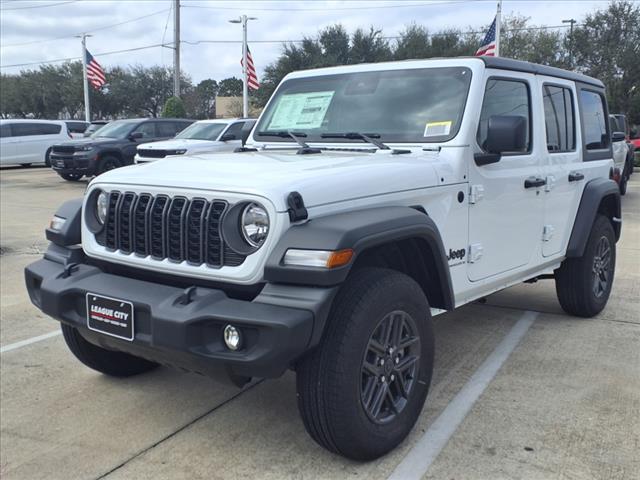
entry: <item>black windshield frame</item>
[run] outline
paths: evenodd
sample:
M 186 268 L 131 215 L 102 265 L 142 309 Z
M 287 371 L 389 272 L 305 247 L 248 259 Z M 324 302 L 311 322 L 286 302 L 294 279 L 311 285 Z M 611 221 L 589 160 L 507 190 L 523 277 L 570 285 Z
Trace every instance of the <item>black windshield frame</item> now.
M 346 105 L 333 106 L 333 97 L 324 114 L 322 127 L 308 129 L 295 127 L 295 130 L 307 133 L 306 141 L 310 143 L 362 143 L 359 139 L 323 139 L 320 134 L 327 133 L 361 131 L 372 132 L 380 135 L 380 140 L 385 143 L 408 143 L 415 144 L 442 143 L 454 139 L 459 132 L 468 101 L 472 80 L 472 71 L 469 67 L 456 66 L 454 67 L 434 67 L 426 68 L 381 70 L 362 72 L 349 72 L 337 74 L 295 78 L 284 81 L 277 89 L 262 115 L 254 131 L 254 140 L 267 143 L 276 142 L 291 142 L 290 139 L 258 134 L 263 131 L 271 131 L 268 127 L 274 117 L 280 98 L 284 95 L 333 91 L 336 99 L 345 99 Z M 390 88 L 389 80 L 408 81 L 415 80 L 414 88 L 421 92 L 419 83 L 431 79 L 436 83 L 443 84 L 444 78 L 458 81 L 458 90 L 445 99 L 450 102 L 453 95 L 460 102 L 452 107 L 454 118 L 417 118 L 414 112 L 407 111 L 407 122 L 413 120 L 411 132 L 384 131 L 385 124 L 381 123 L 378 127 L 354 122 L 339 129 L 326 118 L 332 116 L 339 116 L 331 108 L 344 109 L 348 104 L 348 96 L 369 95 L 371 100 L 375 100 L 380 79 L 387 81 L 387 85 L 381 90 Z M 447 135 L 433 135 L 425 136 L 427 123 L 448 123 L 444 120 L 451 120 L 451 127 Z M 437 107 L 444 108 L 444 102 L 437 97 L 438 92 L 432 92 L 430 97 L 426 95 L 424 102 L 411 102 L 411 106 L 415 108 L 415 104 L 435 109 Z M 406 90 L 398 90 L 397 95 L 392 91 L 380 97 L 391 103 L 396 100 L 406 102 L 416 96 L 407 96 Z M 384 106 L 377 106 L 375 111 L 381 122 L 385 122 L 385 117 L 389 116 L 389 126 L 394 127 L 393 117 Z M 354 84 L 359 88 L 370 89 L 362 93 L 352 90 Z M 391 113 L 397 117 L 403 114 L 403 109 L 397 109 Z M 373 85 L 373 90 L 367 86 L 367 81 Z M 366 102 L 366 107 L 377 102 Z M 414 114 L 412 119 L 408 113 Z M 365 115 L 360 118 L 370 118 Z M 355 110 L 357 114 L 362 110 Z M 339 87 L 332 90 L 333 86 Z

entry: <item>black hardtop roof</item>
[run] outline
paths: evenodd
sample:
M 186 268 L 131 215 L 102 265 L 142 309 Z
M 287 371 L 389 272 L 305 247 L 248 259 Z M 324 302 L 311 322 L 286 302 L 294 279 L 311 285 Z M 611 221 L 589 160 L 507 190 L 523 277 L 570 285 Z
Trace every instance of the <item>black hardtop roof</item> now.
M 599 80 L 589 76 L 566 70 L 554 67 L 537 64 L 503 57 L 493 57 L 484 56 L 472 58 L 481 59 L 485 64 L 487 68 L 492 68 L 529 73 L 555 77 L 580 82 L 602 88 L 604 88 L 604 84 Z

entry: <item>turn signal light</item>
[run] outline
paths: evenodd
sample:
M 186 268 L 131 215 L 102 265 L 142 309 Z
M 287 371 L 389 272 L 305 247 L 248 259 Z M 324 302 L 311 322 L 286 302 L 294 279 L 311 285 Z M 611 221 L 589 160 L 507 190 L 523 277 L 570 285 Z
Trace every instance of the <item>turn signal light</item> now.
M 316 250 L 288 249 L 284 257 L 283 264 L 291 266 L 314 267 L 329 269 L 337 268 L 345 265 L 349 263 L 353 257 L 354 253 L 353 249 L 345 249 L 336 251 Z

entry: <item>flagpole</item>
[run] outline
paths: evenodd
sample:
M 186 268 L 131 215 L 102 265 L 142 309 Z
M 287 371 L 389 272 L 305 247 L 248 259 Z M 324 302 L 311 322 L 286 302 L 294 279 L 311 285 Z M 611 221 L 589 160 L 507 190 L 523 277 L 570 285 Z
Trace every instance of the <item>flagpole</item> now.
M 81 38 L 82 50 L 82 55 L 83 77 L 84 95 L 85 117 L 86 123 L 91 121 L 88 84 L 86 56 L 86 37 L 91 35 L 83 34 L 77 38 Z
M 243 39 L 243 105 L 243 117 L 248 119 L 248 71 L 247 48 L 247 15 L 242 15 Z
M 502 0 L 498 0 L 497 6 L 496 23 L 496 31 L 495 54 L 496 57 L 500 56 L 500 51 L 501 17 L 501 12 Z

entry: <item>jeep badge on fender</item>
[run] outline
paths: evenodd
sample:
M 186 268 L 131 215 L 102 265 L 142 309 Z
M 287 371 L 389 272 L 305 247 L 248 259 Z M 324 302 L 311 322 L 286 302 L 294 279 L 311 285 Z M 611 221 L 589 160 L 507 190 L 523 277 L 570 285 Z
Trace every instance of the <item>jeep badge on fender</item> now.
M 561 307 L 570 314 L 590 318 L 604 309 L 613 285 L 617 241 L 621 233 L 620 190 L 609 177 L 613 164 L 605 89 L 599 80 L 560 69 L 502 58 L 474 57 L 354 65 L 296 72 L 287 75 L 276 89 L 244 146 L 233 153 L 182 155 L 179 162 L 163 161 L 114 169 L 92 179 L 83 198 L 60 206 L 46 232 L 51 243 L 44 258 L 26 267 L 26 283 L 32 303 L 60 322 L 68 348 L 82 363 L 104 374 L 121 377 L 146 372 L 162 363 L 243 386 L 252 378 L 276 378 L 288 370 L 296 371 L 298 408 L 310 437 L 329 450 L 356 460 L 374 459 L 392 450 L 409 434 L 422 410 L 433 373 L 434 339 L 432 315 L 451 310 L 496 291 L 529 280 L 554 278 Z

